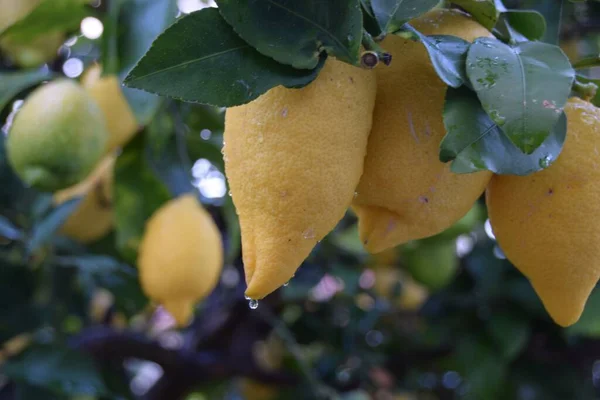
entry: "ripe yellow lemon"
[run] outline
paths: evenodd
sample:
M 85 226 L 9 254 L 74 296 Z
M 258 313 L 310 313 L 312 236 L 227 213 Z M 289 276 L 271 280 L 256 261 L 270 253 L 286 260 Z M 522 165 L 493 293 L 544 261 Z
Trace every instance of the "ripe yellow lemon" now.
M 402 310 L 413 311 L 419 310 L 429 297 L 429 292 L 427 288 L 417 282 L 397 268 L 389 266 L 381 265 L 373 268 L 375 276 L 375 282 L 373 288 L 375 292 L 379 296 L 389 300 L 395 306 Z
M 103 113 L 107 122 L 107 127 L 110 135 L 108 140 L 107 151 L 109 152 L 125 145 L 135 134 L 138 130 L 138 123 L 122 91 L 120 82 L 117 76 L 112 75 L 108 76 L 101 76 L 101 66 L 95 65 L 86 72 L 81 81 L 82 85 L 99 106 Z
M 187 194 L 169 202 L 154 213 L 147 223 L 139 250 L 138 265 L 142 288 L 148 297 L 163 305 L 174 318 L 179 326 L 185 326 L 192 317 L 195 303 L 208 296 L 217 284 L 223 266 L 223 249 L 221 235 L 210 215 L 200 204 L 194 194 Z
M 73 239 L 86 243 L 93 242 L 103 237 L 112 229 L 114 221 L 112 202 L 113 173 L 116 158 L 113 154 L 103 159 L 92 173 L 83 181 L 73 187 L 54 193 L 54 202 L 59 204 L 79 196 L 85 196 L 77 208 L 61 228 L 61 233 Z
M 369 252 L 376 253 L 408 241 L 434 235 L 446 229 L 468 212 L 476 200 L 483 192 L 491 176 L 489 172 L 460 175 L 451 172 L 449 164 L 444 164 L 438 160 L 439 145 L 446 132 L 444 127 L 442 115 L 447 87 L 438 77 L 423 45 L 390 34 L 382 43 L 383 47 L 395 57 L 389 67 L 376 68 L 378 89 L 373 121 L 373 127 L 369 140 L 364 170 L 353 206 L 359 218 L 359 230 L 361 239 Z M 411 21 L 414 27 L 425 34 L 439 34 L 454 35 L 470 41 L 481 36 L 489 36 L 489 32 L 469 17 L 457 11 L 437 9 Z
M 226 114 L 224 140 L 224 156 L 227 176 L 241 226 L 244 267 L 248 286 L 246 295 L 254 299 L 261 299 L 290 280 L 297 269 L 318 242 L 333 229 L 351 203 L 363 166 L 376 91 L 374 73 L 331 59 L 326 63 L 316 80 L 302 89 L 275 88 L 249 104 L 229 109 Z
M 600 162 L 600 110 L 589 103 L 577 98 L 571 98 L 564 109 L 568 118 L 567 137 L 562 153 L 549 168 L 528 176 L 493 176 L 487 192 L 488 212 L 496 239 L 509 260 L 529 279 L 550 315 L 560 326 L 570 326 L 579 319 L 589 295 L 600 277 L 600 252 L 597 247 L 600 242 L 600 227 L 594 219 L 600 214 Z
M 53 81 L 38 88 L 26 99 L 22 107 L 18 112 L 9 131 L 7 142 L 7 151 L 10 164 L 20 178 L 27 184 L 42 190 L 53 191 L 69 187 L 85 178 L 93 169 L 103 155 L 108 135 L 104 118 L 98 106 L 80 86 L 73 81 L 63 79 Z

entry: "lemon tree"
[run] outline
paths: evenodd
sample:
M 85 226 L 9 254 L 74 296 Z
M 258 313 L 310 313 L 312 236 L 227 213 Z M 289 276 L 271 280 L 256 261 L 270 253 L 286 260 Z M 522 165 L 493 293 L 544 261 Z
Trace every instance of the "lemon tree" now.
M 496 0 L 197 0 L 0 0 L 0 398 L 61 400 L 434 399 L 592 399 L 597 397 L 597 361 L 600 357 L 597 226 L 599 90 L 600 3 L 596 1 Z

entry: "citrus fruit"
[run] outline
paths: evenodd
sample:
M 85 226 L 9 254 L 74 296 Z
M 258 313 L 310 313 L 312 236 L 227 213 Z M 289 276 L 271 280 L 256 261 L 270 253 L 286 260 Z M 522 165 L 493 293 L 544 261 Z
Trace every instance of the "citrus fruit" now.
M 594 221 L 600 214 L 600 170 L 598 164 L 600 145 L 600 110 L 584 100 L 572 97 L 564 108 L 568 121 L 566 139 L 563 150 L 555 162 L 546 169 L 528 176 L 494 176 L 487 191 L 488 211 L 493 231 L 500 246 L 509 260 L 529 279 L 551 317 L 561 326 L 570 326 L 579 319 L 589 296 L 600 276 L 600 252 L 597 247 L 600 242 L 600 225 Z
M 192 317 L 195 304 L 210 294 L 216 285 L 222 269 L 223 259 L 223 247 L 220 232 L 209 214 L 200 204 L 194 194 L 187 194 L 168 202 L 155 212 L 148 221 L 139 249 L 138 264 L 141 285 L 147 296 L 159 303 L 173 316 L 179 326 L 187 325 Z
M 438 77 L 422 44 L 389 34 L 381 45 L 395 57 L 389 67 L 383 66 L 376 68 L 378 89 L 373 121 L 373 128 L 369 139 L 364 171 L 352 206 L 359 218 L 359 228 L 361 239 L 369 252 L 376 253 L 406 242 L 440 233 L 465 215 L 483 192 L 491 176 L 489 171 L 460 175 L 450 172 L 450 166 L 439 161 L 439 145 L 446 132 L 442 117 L 447 86 Z M 486 29 L 466 15 L 457 11 L 436 9 L 410 22 L 415 28 L 427 35 L 454 35 L 470 41 L 478 37 L 491 35 Z
M 138 130 L 138 123 L 123 93 L 119 79 L 116 75 L 101 76 L 101 67 L 94 64 L 81 80 L 83 86 L 90 95 L 96 102 L 104 114 L 107 124 L 109 135 L 107 146 L 107 151 L 109 152 L 125 145 L 135 134 Z
M 84 196 L 80 204 L 61 228 L 61 233 L 71 238 L 85 243 L 89 243 L 100 239 L 112 229 L 114 220 L 112 201 L 113 171 L 116 158 L 113 154 L 103 159 L 92 173 L 86 179 L 72 187 L 59 191 L 54 194 L 55 203 L 60 204 L 75 197 Z
M 226 114 L 224 138 L 224 159 L 232 196 L 240 220 L 245 273 L 248 286 L 246 295 L 253 299 L 261 299 L 290 280 L 297 269 L 318 242 L 332 230 L 345 213 L 353 198 L 356 186 L 363 170 L 363 164 L 372 118 L 376 87 L 374 72 L 358 68 L 330 58 L 314 82 L 301 89 L 274 88 L 251 103 L 229 109 Z
M 435 242 L 419 242 L 405 245 L 402 250 L 404 263 L 405 267 L 416 281 L 424 285 L 431 290 L 438 290 L 448 285 L 455 278 L 458 268 L 458 259 L 456 253 L 456 246 L 454 240 L 443 240 Z
M 92 170 L 103 155 L 108 135 L 103 115 L 97 105 L 78 84 L 73 81 L 63 79 L 53 81 L 38 88 L 27 97 L 22 107 L 17 113 L 10 129 L 7 141 L 7 151 L 10 164 L 20 178 L 28 185 L 46 191 L 54 191 L 66 188 L 84 179 Z

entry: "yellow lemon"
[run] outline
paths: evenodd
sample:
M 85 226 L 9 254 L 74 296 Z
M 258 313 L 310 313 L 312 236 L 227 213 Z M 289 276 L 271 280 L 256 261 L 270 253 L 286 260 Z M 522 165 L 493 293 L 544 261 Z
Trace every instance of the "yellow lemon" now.
M 414 281 L 412 278 L 396 268 L 387 266 L 378 266 L 373 268 L 375 276 L 375 281 L 373 289 L 377 295 L 389 300 L 393 304 L 400 309 L 410 311 L 415 311 L 420 309 L 422 305 L 426 302 L 429 296 L 429 291 L 422 285 Z
M 142 287 L 147 296 L 163 305 L 168 312 L 172 314 L 179 326 L 186 325 L 192 317 L 195 303 L 209 295 L 217 284 L 223 266 L 223 249 L 221 235 L 210 215 L 200 204 L 194 194 L 188 194 L 170 201 L 154 213 L 147 223 L 139 250 L 138 265 Z
M 41 86 L 28 96 L 22 107 L 18 112 L 9 131 L 7 142 L 7 151 L 10 164 L 20 178 L 27 184 L 42 190 L 53 191 L 69 187 L 85 178 L 93 169 L 103 155 L 108 135 L 104 118 L 98 106 L 75 81 L 60 79 Z
M 550 315 L 560 326 L 570 326 L 579 319 L 589 295 L 600 277 L 600 252 L 597 247 L 600 242 L 600 228 L 594 219 L 600 214 L 600 160 L 600 110 L 589 103 L 577 98 L 571 98 L 564 109 L 568 118 L 567 137 L 562 153 L 549 168 L 528 176 L 494 176 L 490 183 L 487 193 L 488 212 L 496 239 L 509 260 L 529 279 Z
M 438 161 L 439 145 L 446 132 L 444 127 L 442 115 L 447 87 L 438 77 L 423 45 L 390 34 L 382 43 L 383 47 L 395 57 L 389 67 L 376 68 L 378 90 L 373 122 L 364 169 L 353 205 L 359 219 L 360 236 L 368 251 L 376 253 L 408 241 L 434 235 L 443 231 L 464 216 L 483 192 L 491 176 L 489 172 L 460 175 L 452 173 L 449 165 Z M 489 32 L 469 17 L 457 11 L 443 10 L 434 10 L 410 22 L 417 29 L 427 35 L 436 34 L 454 35 L 470 41 L 481 36 L 489 36 Z
M 333 229 L 351 203 L 363 166 L 376 91 L 374 73 L 331 59 L 326 63 L 316 80 L 302 89 L 275 88 L 249 104 L 229 109 L 226 114 L 224 140 L 224 156 L 227 176 L 241 226 L 244 267 L 248 286 L 246 295 L 254 299 L 262 298 L 290 280 L 297 269 L 318 242 Z
M 77 208 L 61 228 L 61 232 L 67 236 L 84 243 L 94 242 L 108 233 L 113 228 L 114 218 L 112 204 L 112 194 L 114 166 L 116 158 L 113 154 L 103 159 L 92 173 L 85 180 L 70 188 L 55 193 L 54 197 L 55 203 L 60 204 L 75 197 L 85 196 Z
M 110 135 L 108 140 L 107 149 L 109 152 L 125 145 L 135 134 L 138 130 L 138 124 L 129 104 L 124 96 L 119 79 L 116 75 L 101 76 L 101 68 L 98 64 L 90 68 L 81 81 L 83 86 L 86 90 L 99 106 L 103 113 L 107 122 L 107 127 Z

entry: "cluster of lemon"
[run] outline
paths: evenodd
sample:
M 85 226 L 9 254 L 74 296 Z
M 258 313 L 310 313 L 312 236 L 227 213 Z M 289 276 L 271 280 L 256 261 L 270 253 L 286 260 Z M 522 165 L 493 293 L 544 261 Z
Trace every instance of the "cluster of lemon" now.
M 30 186 L 54 193 L 55 204 L 60 204 L 76 197 L 84 197 L 80 204 L 61 228 L 63 234 L 84 243 L 94 242 L 107 234 L 115 226 L 112 203 L 114 167 L 117 156 L 116 151 L 130 140 L 138 130 L 137 122 L 123 94 L 117 76 L 101 76 L 100 67 L 94 66 L 83 76 L 81 85 L 71 80 L 61 79 L 50 82 L 38 88 L 29 95 L 14 117 L 7 140 L 7 153 L 10 164 L 21 179 Z M 164 205 L 148 221 L 140 247 L 138 263 L 142 285 L 147 295 L 162 304 L 174 317 L 178 324 L 183 325 L 192 317 L 194 303 L 208 295 L 216 285 L 222 266 L 222 247 L 220 234 L 212 219 L 193 195 L 185 195 Z
M 586 300 L 600 275 L 600 253 L 596 248 L 600 234 L 600 227 L 592 223 L 600 208 L 596 203 L 600 189 L 600 173 L 595 160 L 600 156 L 595 146 L 600 138 L 600 110 L 580 99 L 572 98 L 565 109 L 568 119 L 568 137 L 563 153 L 550 168 L 527 177 L 494 176 L 488 171 L 462 175 L 455 174 L 438 159 L 439 145 L 445 133 L 442 116 L 446 87 L 438 77 L 423 46 L 390 34 L 381 45 L 394 56 L 391 66 L 365 70 L 331 59 L 327 61 L 317 79 L 305 88 L 296 90 L 277 87 L 249 104 L 229 109 L 226 116 L 224 154 L 227 176 L 241 225 L 244 266 L 248 287 L 245 295 L 253 299 L 262 298 L 289 281 L 316 244 L 328 234 L 351 206 L 359 218 L 359 235 L 367 250 L 376 253 L 409 241 L 434 235 L 446 229 L 466 214 L 486 189 L 490 217 L 498 241 L 507 256 L 529 278 L 554 320 L 565 327 L 579 318 Z M 454 35 L 470 41 L 482 36 L 490 36 L 490 32 L 462 12 L 436 9 L 410 22 L 415 28 L 428 35 Z

